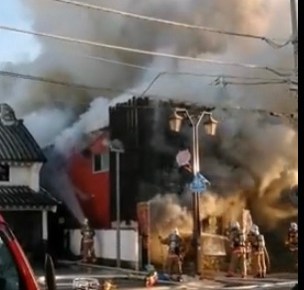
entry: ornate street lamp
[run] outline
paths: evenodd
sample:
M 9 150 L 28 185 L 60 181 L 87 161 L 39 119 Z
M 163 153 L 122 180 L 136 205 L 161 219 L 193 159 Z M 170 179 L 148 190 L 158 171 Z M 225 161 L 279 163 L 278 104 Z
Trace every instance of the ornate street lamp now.
M 192 125 L 193 123 L 192 118 L 186 109 L 175 109 L 171 116 L 169 118 L 169 127 L 172 132 L 174 132 L 179 133 L 181 129 L 182 125 L 183 122 L 185 118 L 189 118 Z M 196 116 L 197 121 L 195 125 L 199 125 L 200 121 L 204 118 L 203 123 L 204 129 L 207 135 L 214 136 L 216 135 L 216 133 L 218 125 L 218 121 L 217 121 L 212 117 L 212 113 L 204 111 L 199 113 L 200 114 Z
M 210 136 L 215 136 L 216 134 L 217 129 L 218 125 L 218 121 L 217 121 L 213 118 L 211 113 L 205 113 L 206 117 L 204 121 L 203 120 L 203 124 L 206 134 Z
M 184 119 L 189 119 L 192 129 L 193 146 L 192 151 L 193 173 L 194 180 L 200 172 L 199 147 L 199 126 L 202 120 L 203 122 L 204 128 L 207 135 L 214 136 L 216 133 L 218 122 L 212 117 L 212 113 L 208 111 L 203 111 L 196 113 L 190 114 L 187 109 L 180 108 L 176 108 L 173 113 L 169 118 L 169 126 L 172 131 L 177 133 L 180 132 L 182 124 Z M 193 192 L 192 199 L 193 197 L 193 239 L 195 250 L 196 260 L 196 270 L 197 275 L 200 271 L 200 244 L 201 230 L 200 212 L 199 201 L 199 193 Z
M 175 109 L 173 113 L 169 118 L 169 124 L 170 130 L 174 132 L 179 133 L 181 129 L 182 123 L 184 119 L 184 117 L 178 114 L 176 110 Z

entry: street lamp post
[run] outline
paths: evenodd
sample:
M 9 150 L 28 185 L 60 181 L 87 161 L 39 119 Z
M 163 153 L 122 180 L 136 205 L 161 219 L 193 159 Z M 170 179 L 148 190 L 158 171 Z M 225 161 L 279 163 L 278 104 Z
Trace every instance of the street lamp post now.
M 111 141 L 109 145 L 110 151 L 114 153 L 115 153 L 115 160 L 116 166 L 115 164 L 116 174 L 116 252 L 117 256 L 116 263 L 117 268 L 121 268 L 121 237 L 120 226 L 121 222 L 120 211 L 121 211 L 120 204 L 120 155 L 125 152 L 124 151 L 123 143 L 119 140 L 115 139 L 116 140 Z
M 208 111 L 204 110 L 197 113 L 192 114 L 186 109 L 180 108 L 176 108 L 173 113 L 169 118 L 169 124 L 170 130 L 177 133 L 180 132 L 182 125 L 184 119 L 188 119 L 191 125 L 192 129 L 192 153 L 193 173 L 194 179 L 200 172 L 199 144 L 199 127 L 202 121 L 204 126 L 205 131 L 208 135 L 213 136 L 217 133 L 216 132 L 218 122 L 212 118 L 212 113 Z M 202 230 L 202 227 L 200 219 L 199 192 L 192 192 L 193 218 L 193 238 L 195 253 L 195 269 L 198 275 L 200 271 L 199 256 L 200 258 L 200 238 Z

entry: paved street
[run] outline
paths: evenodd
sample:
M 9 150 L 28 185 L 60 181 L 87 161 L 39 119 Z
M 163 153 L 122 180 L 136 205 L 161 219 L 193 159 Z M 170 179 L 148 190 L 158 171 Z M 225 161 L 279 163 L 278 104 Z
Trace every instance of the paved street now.
M 270 275 L 265 279 L 256 279 L 248 277 L 247 279 L 235 278 L 226 278 L 224 274 L 220 273 L 214 280 L 207 280 L 199 281 L 194 278 L 185 277 L 183 283 L 163 283 L 152 289 L 162 290 L 187 289 L 202 289 L 215 289 L 219 290 L 224 289 L 238 290 L 245 289 L 251 289 L 255 290 L 262 289 L 273 289 L 290 290 L 297 280 L 297 274 L 275 274 Z M 146 289 L 143 284 L 143 280 L 137 275 L 132 274 L 114 269 L 95 266 L 94 268 L 73 264 L 65 264 L 67 265 L 62 265 L 56 269 L 57 280 L 59 289 L 66 290 L 72 290 L 73 278 L 80 277 L 96 278 L 101 281 L 108 280 L 112 280 L 118 289 L 132 290 L 133 289 Z M 36 271 L 37 277 L 43 276 L 43 271 L 39 270 Z

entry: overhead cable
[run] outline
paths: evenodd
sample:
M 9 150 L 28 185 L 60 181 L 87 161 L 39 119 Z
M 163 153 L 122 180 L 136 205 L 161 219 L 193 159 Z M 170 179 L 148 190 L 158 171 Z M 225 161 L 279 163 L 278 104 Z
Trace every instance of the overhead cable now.
M 229 81 L 225 81 L 224 79 L 223 84 L 224 85 L 240 85 L 251 86 L 268 85 L 279 85 L 286 84 L 286 81 L 282 80 L 283 81 L 268 81 L 250 82 L 243 82 Z
M 89 59 L 96 60 L 107 63 L 109 63 L 131 68 L 148 71 L 152 71 L 169 75 L 174 75 L 191 76 L 198 77 L 215 78 L 219 78 L 221 77 L 227 79 L 242 79 L 247 80 L 276 81 L 281 79 L 283 78 L 273 78 L 253 77 L 237 75 L 223 74 L 217 74 L 199 73 L 187 71 L 172 71 L 164 69 L 149 66 L 139 65 L 133 63 L 125 62 L 117 60 L 101 57 L 81 54 L 69 53 L 69 56 L 80 57 Z M 288 82 L 289 78 L 285 80 Z
M 137 94 L 134 92 L 128 91 L 128 90 L 104 87 L 94 87 L 75 83 L 71 82 L 66 82 L 43 77 L 35 76 L 28 74 L 24 74 L 13 72 L 2 70 L 0 70 L 0 76 L 11 77 L 23 79 L 28 80 L 43 82 L 51 84 L 56 85 L 73 88 L 78 89 L 82 89 L 94 91 L 105 91 L 115 93 L 124 93 L 132 95 Z
M 121 51 L 138 54 L 154 56 L 155 57 L 162 57 L 180 60 L 188 61 L 205 63 L 223 66 L 231 66 L 235 67 L 251 69 L 260 70 L 265 70 L 273 73 L 280 76 L 290 76 L 290 73 L 284 73 L 279 71 L 280 69 L 263 66 L 252 64 L 225 61 L 203 58 L 198 58 L 186 56 L 176 55 L 167 53 L 151 51 L 126 47 L 104 43 L 85 40 L 58 35 L 40 32 L 37 32 L 21 29 L 0 25 L 0 29 L 19 33 L 38 36 L 56 39 L 67 42 L 76 43 L 98 47 Z M 292 72 L 292 69 L 283 69 Z
M 104 87 L 92 87 L 84 85 L 68 82 L 59 81 L 47 78 L 40 77 L 34 76 L 27 74 L 23 74 L 12 72 L 0 70 L 0 76 L 10 77 L 41 82 L 43 82 L 61 86 L 79 89 L 83 89 L 99 91 L 104 91 L 116 93 L 121 93 L 128 94 L 134 97 L 138 97 L 139 95 L 138 93 L 127 90 L 110 88 Z M 231 106 L 227 107 L 215 105 L 209 107 L 212 107 L 226 111 L 235 110 L 241 111 L 245 111 L 259 113 L 266 113 L 272 116 L 277 117 L 285 117 L 293 119 L 298 119 L 298 113 L 296 112 L 287 113 L 283 112 L 275 112 L 267 110 L 261 109 L 246 108 L 240 107 L 235 107 Z M 55 102 L 58 103 L 67 104 L 70 99 L 60 99 L 55 97 Z M 162 96 L 158 95 L 149 95 L 149 97 L 158 99 Z M 137 106 L 137 108 L 156 108 L 153 106 L 148 107 L 146 106 Z M 78 103 L 85 105 L 89 103 L 79 100 Z M 129 105 L 124 105 L 125 108 Z
M 271 39 L 265 36 L 235 32 L 227 31 L 213 28 L 204 26 L 190 24 L 173 21 L 142 15 L 128 12 L 114 9 L 106 7 L 89 4 L 77 1 L 65 0 L 52 0 L 54 1 L 90 9 L 95 10 L 103 11 L 103 12 L 116 14 L 127 17 L 140 20 L 173 26 L 187 29 L 203 31 L 213 33 L 238 37 L 248 38 L 261 40 L 265 42 L 273 48 L 278 49 L 282 48 L 286 46 L 292 42 L 292 37 L 284 42 L 282 43 L 278 43 Z
M 122 89 L 111 88 L 107 87 L 96 87 L 79 84 L 71 82 L 66 82 L 52 79 L 38 76 L 34 76 L 29 74 L 24 74 L 13 72 L 2 70 L 0 70 L 0 76 L 11 77 L 34 81 L 45 82 L 51 84 L 78 89 L 82 89 L 94 91 L 106 91 L 116 93 L 125 93 L 133 95 L 139 95 L 139 94 L 135 92 Z M 257 82 L 238 82 L 224 81 L 224 85 L 267 85 L 286 84 L 286 81 L 267 81 L 261 82 L 263 81 Z M 145 90 L 140 94 L 141 97 L 145 96 L 147 92 L 161 76 L 166 74 L 166 72 L 161 72 L 155 77 L 153 79 Z M 209 84 L 217 86 L 218 84 L 216 80 L 213 82 Z
M 230 111 L 241 111 L 260 114 L 265 114 L 273 117 L 286 118 L 288 119 L 297 121 L 298 119 L 298 112 L 276 112 L 271 110 L 256 108 L 249 108 L 237 106 L 222 106 L 218 104 L 212 104 L 204 105 L 196 103 L 187 102 L 188 107 L 190 105 L 194 107 L 200 108 L 204 107 L 208 108 L 208 111 L 212 112 L 215 110 L 220 110 L 229 112 Z M 172 107 L 183 107 L 185 104 L 185 102 L 180 102 L 169 99 L 169 102 Z M 151 109 L 151 110 L 155 109 L 155 105 L 136 105 L 135 108 L 140 109 Z M 134 107 L 126 103 L 121 103 L 118 105 L 124 108 L 134 108 Z M 150 95 L 148 96 L 152 99 L 154 98 L 159 99 L 159 95 Z

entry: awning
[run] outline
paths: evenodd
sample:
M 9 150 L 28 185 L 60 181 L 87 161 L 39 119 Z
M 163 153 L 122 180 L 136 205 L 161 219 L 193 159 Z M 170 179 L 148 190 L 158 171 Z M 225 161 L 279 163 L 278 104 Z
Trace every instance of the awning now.
M 21 210 L 42 211 L 40 210 L 56 211 L 57 207 L 60 203 L 60 202 L 49 194 L 45 189 L 41 188 L 39 192 L 34 191 L 30 187 L 26 186 L 0 186 L 0 211 L 16 211 Z

